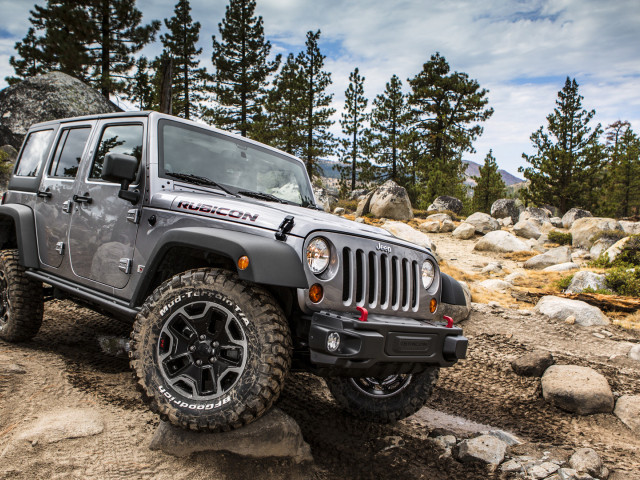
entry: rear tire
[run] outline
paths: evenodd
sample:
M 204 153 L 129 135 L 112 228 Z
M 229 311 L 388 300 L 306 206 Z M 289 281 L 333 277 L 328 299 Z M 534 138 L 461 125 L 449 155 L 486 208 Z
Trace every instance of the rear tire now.
M 439 367 L 431 367 L 417 374 L 404 374 L 392 375 L 382 378 L 356 378 L 338 377 L 325 379 L 331 393 L 339 405 L 352 415 L 361 419 L 378 423 L 393 423 L 403 419 L 413 414 L 425 405 L 431 394 L 439 373 Z
M 25 268 L 19 264 L 19 250 L 12 249 L 0 251 L 0 338 L 10 342 L 19 342 L 29 340 L 37 334 L 42 324 L 44 300 L 42 283 L 29 278 L 25 274 Z
M 200 269 L 184 273 L 166 281 L 148 298 L 136 319 L 131 337 L 131 365 L 137 377 L 139 385 L 152 410 L 174 425 L 195 430 L 225 431 L 250 423 L 265 413 L 279 396 L 291 363 L 291 342 L 288 324 L 282 310 L 271 295 L 262 288 L 239 279 L 235 273 L 217 269 Z

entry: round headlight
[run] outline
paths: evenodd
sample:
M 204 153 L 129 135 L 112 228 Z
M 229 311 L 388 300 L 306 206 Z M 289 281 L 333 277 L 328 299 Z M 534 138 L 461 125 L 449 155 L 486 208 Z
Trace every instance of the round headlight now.
M 425 260 L 422 266 L 421 274 L 422 278 L 422 282 L 425 289 L 428 289 L 432 284 L 435 277 L 435 267 L 433 263 L 429 260 Z
M 325 271 L 329 264 L 330 260 L 330 249 L 326 241 L 321 238 L 316 238 L 309 243 L 306 251 L 307 261 L 310 269 L 314 274 L 318 275 Z

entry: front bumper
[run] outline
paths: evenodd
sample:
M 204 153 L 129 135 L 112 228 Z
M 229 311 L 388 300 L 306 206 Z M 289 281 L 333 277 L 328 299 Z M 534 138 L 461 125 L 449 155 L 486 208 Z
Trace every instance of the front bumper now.
M 460 327 L 448 328 L 443 325 L 419 321 L 407 318 L 376 315 L 369 315 L 368 321 L 364 322 L 341 314 L 324 311 L 312 315 L 309 333 L 310 361 L 316 368 L 324 369 L 365 372 L 380 364 L 419 364 L 446 367 L 454 365 L 459 359 L 466 358 L 468 340 L 463 336 Z M 340 334 L 340 345 L 336 352 L 330 352 L 327 347 L 328 335 L 333 332 Z

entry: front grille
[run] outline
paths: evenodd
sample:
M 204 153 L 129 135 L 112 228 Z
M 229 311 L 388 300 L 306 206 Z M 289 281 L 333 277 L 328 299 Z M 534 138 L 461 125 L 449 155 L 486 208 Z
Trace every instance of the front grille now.
M 417 261 L 374 251 L 365 252 L 364 250 L 344 247 L 342 251 L 342 264 L 343 272 L 342 299 L 345 306 L 358 306 L 385 311 L 417 311 L 419 307 L 420 266 Z

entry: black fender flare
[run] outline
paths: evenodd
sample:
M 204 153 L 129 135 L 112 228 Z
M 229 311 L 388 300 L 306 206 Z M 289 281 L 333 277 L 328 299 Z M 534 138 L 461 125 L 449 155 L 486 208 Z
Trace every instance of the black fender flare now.
M 236 268 L 239 278 L 258 284 L 296 288 L 309 288 L 301 259 L 294 249 L 284 242 L 258 235 L 241 232 L 202 227 L 188 227 L 168 231 L 160 237 L 149 257 L 150 261 L 145 267 L 142 277 L 137 285 L 131 301 L 132 308 L 141 305 L 146 298 L 146 294 L 166 252 L 173 247 L 189 247 L 217 254 L 231 259 L 236 267 L 238 258 L 246 255 L 249 259 L 249 266 L 244 271 Z
M 15 232 L 17 245 L 19 252 L 19 258 L 20 264 L 27 268 L 39 268 L 39 261 L 35 225 L 35 217 L 32 209 L 26 205 L 16 204 L 7 204 L 5 205 L 0 205 L 0 221 L 4 219 L 11 219 L 15 227 Z M 1 247 L 5 249 L 6 238 L 0 238 L 2 243 Z
M 463 288 L 457 280 L 446 274 L 441 272 L 441 302 L 454 305 L 466 306 L 466 300 Z

